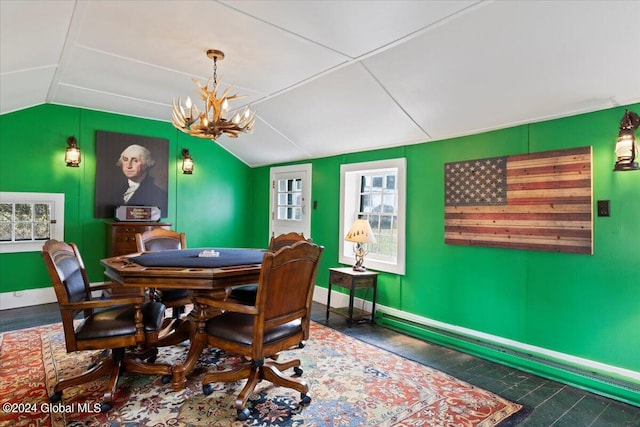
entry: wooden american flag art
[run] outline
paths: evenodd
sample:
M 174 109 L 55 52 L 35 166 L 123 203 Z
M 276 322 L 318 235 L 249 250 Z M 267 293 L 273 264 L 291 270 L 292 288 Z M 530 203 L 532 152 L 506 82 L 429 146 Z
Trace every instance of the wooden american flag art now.
M 455 245 L 482 246 L 517 249 L 586 254 L 593 254 L 592 179 L 592 156 L 591 147 L 579 148 L 448 163 L 445 164 L 445 243 Z

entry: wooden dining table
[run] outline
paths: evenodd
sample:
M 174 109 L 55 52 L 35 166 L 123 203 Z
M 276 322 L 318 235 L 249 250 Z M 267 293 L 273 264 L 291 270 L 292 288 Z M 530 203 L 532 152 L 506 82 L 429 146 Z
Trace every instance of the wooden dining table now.
M 148 289 L 167 288 L 191 290 L 195 294 L 205 294 L 225 299 L 231 287 L 240 285 L 258 283 L 264 250 L 260 249 L 232 248 L 198 248 L 157 252 L 137 253 L 107 258 L 100 261 L 105 270 L 104 275 L 114 282 L 120 284 L 123 288 L 134 289 L 144 292 Z M 156 373 L 171 381 L 174 390 L 179 391 L 185 387 L 186 377 L 196 364 L 204 348 L 202 344 L 192 342 L 188 352 L 183 362 L 173 365 L 168 372 L 165 365 L 159 365 Z M 175 324 L 170 333 L 161 338 L 159 346 L 173 345 L 191 338 L 195 332 L 197 321 L 202 315 L 211 316 L 217 313 L 202 313 L 197 305 L 186 317 Z

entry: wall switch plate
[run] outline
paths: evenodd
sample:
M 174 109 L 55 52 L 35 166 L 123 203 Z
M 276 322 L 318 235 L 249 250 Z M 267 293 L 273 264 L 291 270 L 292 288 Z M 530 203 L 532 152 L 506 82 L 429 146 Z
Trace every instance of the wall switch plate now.
M 608 200 L 598 200 L 597 203 L 597 214 L 599 217 L 604 216 L 609 217 L 610 215 L 610 201 Z

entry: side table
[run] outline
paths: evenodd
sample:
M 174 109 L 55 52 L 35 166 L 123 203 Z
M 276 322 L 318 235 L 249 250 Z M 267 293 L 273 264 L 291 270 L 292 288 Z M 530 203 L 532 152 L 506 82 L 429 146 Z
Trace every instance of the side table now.
M 329 278 L 326 317 L 327 323 L 329 318 L 329 313 L 333 312 L 347 318 L 348 325 L 351 327 L 354 320 L 359 320 L 368 317 L 370 322 L 374 323 L 377 288 L 377 272 L 367 271 L 362 272 L 358 271 L 354 271 L 350 266 L 343 268 L 330 268 L 330 274 Z M 372 310 L 370 313 L 359 309 L 354 309 L 354 297 L 356 289 L 368 289 L 373 288 Z M 349 306 L 341 308 L 331 308 L 331 292 L 332 286 L 337 286 L 342 288 L 349 289 Z

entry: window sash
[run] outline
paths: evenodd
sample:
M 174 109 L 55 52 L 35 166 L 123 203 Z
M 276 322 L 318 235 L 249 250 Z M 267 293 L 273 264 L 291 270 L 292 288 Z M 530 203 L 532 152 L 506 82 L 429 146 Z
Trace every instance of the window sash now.
M 36 193 L 0 192 L 0 253 L 27 252 L 40 251 L 44 241 L 51 239 L 64 240 L 64 194 L 56 193 Z

